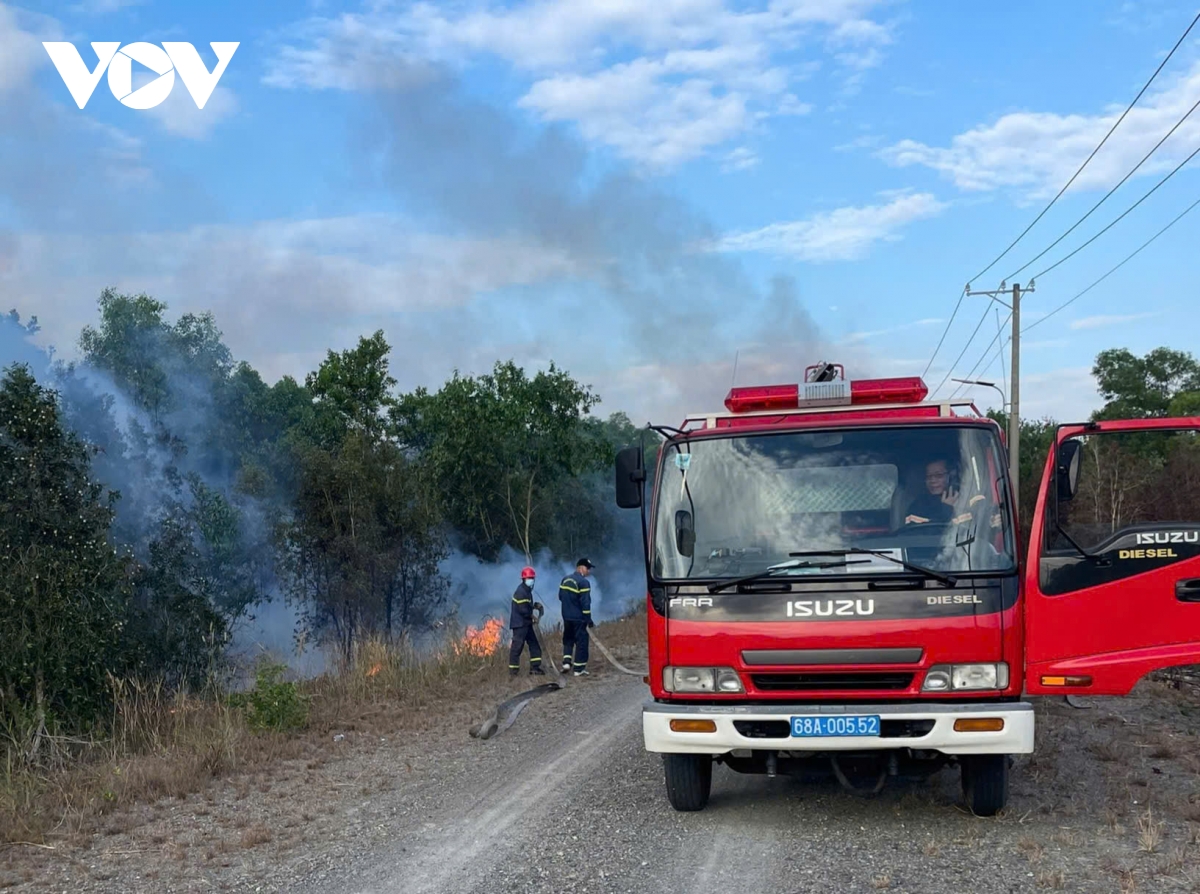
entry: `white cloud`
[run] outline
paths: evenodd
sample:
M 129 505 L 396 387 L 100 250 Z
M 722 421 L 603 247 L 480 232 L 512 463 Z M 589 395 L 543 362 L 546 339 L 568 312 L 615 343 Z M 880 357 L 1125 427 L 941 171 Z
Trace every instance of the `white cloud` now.
M 905 324 L 874 330 L 865 330 L 851 333 L 843 337 L 840 344 L 856 344 L 884 335 L 891 335 L 901 331 L 938 324 L 945 321 L 939 318 L 927 318 Z
M 18 91 L 26 87 L 32 74 L 39 67 L 50 62 L 41 42 L 45 40 L 61 39 L 57 23 L 42 16 L 34 16 L 0 3 L 0 94 Z
M 1013 188 L 1033 199 L 1055 194 L 1095 148 L 1125 108 L 1125 102 L 1095 114 L 1068 114 L 1025 111 L 1006 114 L 991 124 L 977 126 L 952 138 L 948 147 L 935 147 L 908 138 L 880 151 L 880 157 L 899 168 L 918 164 L 942 173 L 963 190 L 978 191 Z M 1200 96 L 1200 61 L 1181 74 L 1164 80 L 1162 86 L 1144 96 L 1072 186 L 1072 190 L 1105 189 L 1116 183 L 1184 116 Z M 1188 119 L 1139 171 L 1138 176 L 1159 174 L 1174 167 L 1200 140 L 1200 114 Z
M 96 15 L 113 13 L 129 7 L 141 5 L 148 0 L 86 0 L 71 7 L 72 11 L 76 12 Z
M 856 207 L 845 207 L 817 214 L 804 220 L 774 223 L 753 231 L 731 234 L 721 240 L 719 247 L 726 251 L 760 251 L 807 261 L 851 260 L 863 257 L 872 244 L 879 241 L 894 241 L 901 238 L 897 231 L 906 224 L 937 215 L 947 206 L 928 193 L 912 193 L 894 196 L 887 204 Z
M 235 95 L 228 88 L 217 86 L 203 109 L 198 108 L 186 89 L 174 89 L 162 104 L 148 111 L 168 133 L 190 139 L 205 139 L 221 120 L 231 116 L 239 109 Z
M 1035 374 L 1021 374 L 1021 400 L 1020 415 L 1025 419 L 1049 418 L 1064 422 L 1086 420 L 1092 412 L 1102 405 L 1090 367 L 1066 367 Z
M 747 170 L 758 165 L 760 160 L 756 153 L 747 147 L 743 146 L 735 149 L 726 155 L 721 169 L 727 172 Z
M 1128 323 L 1157 316 L 1159 312 L 1147 312 L 1138 314 L 1118 315 L 1095 315 L 1073 320 L 1069 325 L 1070 330 L 1088 330 L 1104 328 Z
M 389 215 L 359 215 L 340 218 L 265 221 L 246 226 L 200 226 L 177 232 L 68 235 L 12 234 L 0 272 L 0 291 L 22 298 L 21 310 L 40 314 L 48 336 L 63 348 L 75 341 L 80 320 L 92 317 L 94 299 L 106 285 L 125 291 L 145 291 L 169 303 L 175 313 L 212 309 L 238 355 L 277 367 L 276 350 L 298 358 L 327 347 L 330 332 L 362 318 L 385 319 L 412 313 L 458 312 L 479 295 L 506 288 L 550 283 L 578 272 L 576 263 L 560 253 L 510 239 L 459 239 L 424 233 Z
M 495 56 L 532 80 L 519 104 L 545 121 L 574 123 L 589 142 L 608 146 L 623 157 L 652 168 L 670 169 L 751 133 L 765 116 L 807 114 L 812 107 L 792 93 L 792 85 L 811 76 L 815 62 L 793 58 L 801 47 L 827 52 L 856 78 L 882 60 L 881 48 L 892 40 L 889 28 L 868 16 L 883 0 L 759 0 L 749 5 L 726 0 L 604 0 L 527 0 L 508 8 L 492 8 L 476 1 L 454 9 L 422 1 L 395 12 L 385 4 L 379 11 L 309 21 L 298 32 L 300 45 L 284 46 L 269 66 L 266 83 L 274 86 L 355 89 L 373 86 L 397 60 L 465 65 L 478 56 Z

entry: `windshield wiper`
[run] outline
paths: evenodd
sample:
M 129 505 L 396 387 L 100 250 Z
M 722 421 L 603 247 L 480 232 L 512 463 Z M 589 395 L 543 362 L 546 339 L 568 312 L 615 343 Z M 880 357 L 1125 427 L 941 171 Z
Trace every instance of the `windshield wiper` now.
M 793 557 L 823 556 L 872 555 L 888 560 L 902 567 L 948 586 L 955 586 L 956 578 L 952 577 L 922 566 L 914 564 L 898 558 L 884 551 L 857 547 L 794 552 L 788 554 Z
M 725 589 L 760 580 L 768 579 L 779 576 L 786 572 L 799 569 L 820 569 L 845 566 L 851 564 L 862 564 L 863 562 L 849 561 L 843 558 L 828 562 L 809 562 L 789 563 L 773 566 L 761 572 L 731 580 L 710 584 L 706 587 L 710 593 L 715 593 Z

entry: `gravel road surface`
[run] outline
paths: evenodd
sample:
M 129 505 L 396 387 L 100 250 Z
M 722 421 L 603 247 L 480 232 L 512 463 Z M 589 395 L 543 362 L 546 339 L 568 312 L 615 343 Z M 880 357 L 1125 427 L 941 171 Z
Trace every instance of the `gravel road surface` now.
M 482 746 L 448 791 L 429 791 L 411 806 L 413 819 L 380 852 L 352 869 L 310 880 L 300 891 L 345 891 L 360 894 L 420 894 L 437 891 L 538 892 L 819 892 L 832 891 L 982 892 L 1136 890 L 1137 876 L 1116 858 L 1121 855 L 1150 874 L 1144 891 L 1193 890 L 1187 876 L 1161 873 L 1151 854 L 1139 852 L 1138 837 L 1098 816 L 1046 816 L 1034 798 L 1033 767 L 1027 759 L 1016 773 L 1013 810 L 1004 819 L 976 819 L 961 808 L 957 772 L 946 770 L 925 783 L 900 783 L 874 800 L 859 799 L 830 784 L 740 775 L 718 766 L 709 807 L 701 813 L 678 814 L 666 803 L 660 759 L 642 750 L 639 708 L 647 693 L 638 680 L 611 678 L 579 687 L 559 703 L 548 697 L 530 706 L 507 740 Z
M 16 881 L 14 890 L 122 892 L 229 891 L 371 894 L 478 891 L 490 894 L 560 892 L 873 892 L 1194 891 L 1200 878 L 1200 746 L 1195 736 L 1198 697 L 1159 686 L 1147 694 L 1076 710 L 1059 703 L 1039 703 L 1038 754 L 1017 761 L 1009 811 L 993 820 L 973 817 L 961 807 L 957 771 L 945 770 L 927 781 L 891 784 L 877 799 L 859 799 L 832 784 L 741 775 L 716 767 L 710 806 L 700 813 L 675 813 L 665 800 L 660 759 L 642 750 L 639 708 L 648 691 L 638 679 L 608 673 L 531 702 L 511 729 L 489 742 L 474 741 L 458 728 L 439 737 L 342 740 L 327 765 L 251 787 L 228 781 L 212 792 L 162 806 L 72 856 L 47 855 L 35 877 Z

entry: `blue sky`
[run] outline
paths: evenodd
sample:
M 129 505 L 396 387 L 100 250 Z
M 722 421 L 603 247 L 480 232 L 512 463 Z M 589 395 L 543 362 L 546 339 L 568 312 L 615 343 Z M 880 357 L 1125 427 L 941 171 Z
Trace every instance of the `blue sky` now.
M 382 327 L 394 347 L 393 368 L 403 387 L 441 382 L 455 367 L 476 373 L 509 356 L 534 369 L 553 360 L 596 387 L 609 410 L 671 423 L 683 412 L 720 406 L 738 356 L 738 382 L 793 382 L 816 359 L 844 361 L 853 375 L 923 373 L 964 284 L 1015 237 L 1076 170 L 1183 32 L 1198 7 L 1165 0 L 940 4 L 879 0 L 522 0 L 518 2 L 185 3 L 156 0 L 68 0 L 0 6 L 0 254 L 0 304 L 40 315 L 46 339 L 67 354 L 103 286 L 153 293 L 177 312 L 213 309 L 233 350 L 272 377 L 309 371 L 325 352 Z M 1160 345 L 1200 352 L 1194 318 L 1200 287 L 1198 210 L 1078 302 L 1027 334 L 1022 358 L 1024 414 L 1081 417 L 1098 402 L 1088 370 L 1097 351 L 1119 345 L 1140 353 Z M 41 46 L 43 40 L 73 41 L 91 66 L 90 41 L 192 41 L 212 67 L 211 40 L 241 42 L 216 92 L 201 112 L 178 82 L 164 105 L 143 112 L 120 105 L 103 81 L 81 112 Z M 973 287 L 993 288 L 1067 229 L 1200 99 L 1200 25 L 1070 190 L 1022 242 Z M 1079 292 L 1200 196 L 1200 179 L 1189 165 L 1098 241 L 1039 281 L 1023 307 L 1026 324 Z M 1074 234 L 1017 278 L 1022 283 L 1099 230 L 1200 144 L 1200 111 Z M 927 377 L 931 386 L 972 369 L 997 329 L 992 315 L 964 352 L 987 299 L 966 298 Z M 975 373 L 1000 380 L 999 352 L 993 349 Z

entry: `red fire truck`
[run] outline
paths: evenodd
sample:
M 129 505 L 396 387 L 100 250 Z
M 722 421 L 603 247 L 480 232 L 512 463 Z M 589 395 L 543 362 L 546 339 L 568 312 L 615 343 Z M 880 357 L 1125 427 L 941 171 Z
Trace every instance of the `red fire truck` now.
M 650 700 L 643 706 L 644 747 L 663 756 L 668 800 L 679 811 L 705 807 L 716 761 L 737 772 L 800 775 L 829 771 L 853 791 L 879 792 L 890 776 L 927 775 L 946 765 L 959 766 L 965 801 L 976 815 L 993 815 L 1006 805 L 1011 756 L 1034 750 L 1034 709 L 1022 695 L 1123 695 L 1153 669 L 1200 662 L 1200 494 L 1179 482 L 1200 480 L 1200 418 L 1109 421 L 1057 427 L 1034 508 L 1027 558 L 1022 560 L 1002 430 L 968 401 L 931 401 L 921 378 L 848 380 L 839 364 L 818 364 L 797 384 L 732 388 L 722 411 L 689 416 L 680 427 L 650 426 L 664 437 L 651 470 L 639 446 L 622 449 L 616 460 L 617 504 L 641 510 L 646 554 Z

